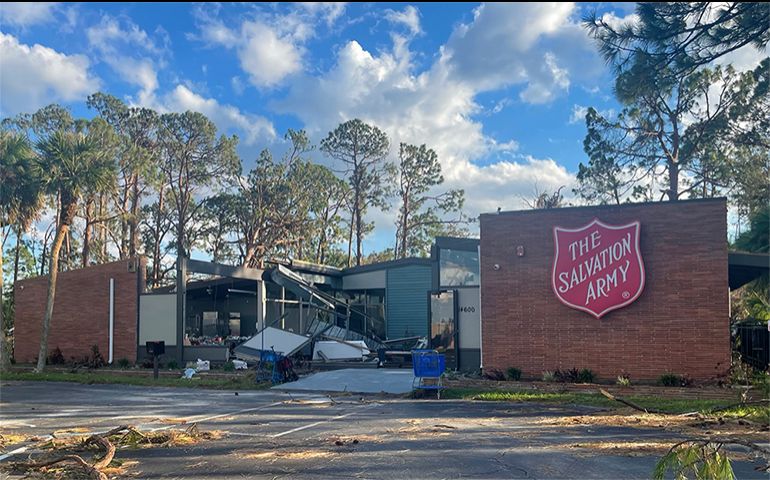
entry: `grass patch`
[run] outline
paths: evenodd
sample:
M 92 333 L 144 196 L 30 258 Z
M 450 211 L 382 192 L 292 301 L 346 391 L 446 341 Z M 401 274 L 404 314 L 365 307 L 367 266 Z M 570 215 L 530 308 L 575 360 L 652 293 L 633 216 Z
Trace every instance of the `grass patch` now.
M 188 388 L 258 390 L 267 388 L 271 385 L 267 383 L 256 384 L 254 373 L 246 373 L 228 378 L 207 378 L 203 376 L 197 376 L 192 379 L 176 378 L 162 378 L 155 379 L 151 376 L 122 375 L 114 373 L 84 372 L 71 373 L 67 372 L 46 372 L 40 373 L 11 371 L 13 372 L 1 372 L 0 381 L 37 381 L 70 382 L 85 384 L 115 384 L 145 386 L 179 387 Z
M 449 388 L 442 391 L 442 398 L 466 399 L 488 401 L 531 402 L 563 404 L 574 404 L 608 408 L 623 407 L 618 402 L 612 401 L 599 394 L 579 393 L 563 393 L 520 391 L 491 391 L 479 389 L 463 388 Z M 669 399 L 657 397 L 637 396 L 631 396 L 627 399 L 645 408 L 660 410 L 667 413 L 683 413 L 699 411 L 704 412 L 727 405 L 734 402 L 722 400 L 682 399 Z M 750 406 L 732 409 L 718 414 L 722 416 L 741 417 L 741 415 L 748 414 L 745 418 L 754 421 L 762 415 L 770 416 L 770 409 L 766 406 Z

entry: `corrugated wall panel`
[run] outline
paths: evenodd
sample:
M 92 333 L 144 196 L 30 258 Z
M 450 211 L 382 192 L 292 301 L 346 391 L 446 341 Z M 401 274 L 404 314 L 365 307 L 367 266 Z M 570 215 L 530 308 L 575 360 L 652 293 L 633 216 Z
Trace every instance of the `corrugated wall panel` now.
M 427 295 L 431 287 L 431 266 L 407 266 L 387 270 L 387 300 L 386 310 L 388 339 L 394 339 L 409 336 L 427 336 L 428 310 Z

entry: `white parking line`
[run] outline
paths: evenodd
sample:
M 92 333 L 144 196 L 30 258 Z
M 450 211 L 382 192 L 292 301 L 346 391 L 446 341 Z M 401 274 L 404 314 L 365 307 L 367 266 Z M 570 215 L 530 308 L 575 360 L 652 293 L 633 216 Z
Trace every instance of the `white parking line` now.
M 0 455 L 0 461 L 5 460 L 5 459 L 17 454 L 25 452 L 28 448 L 29 447 L 21 447 L 6 453 L 8 454 Z
M 272 438 L 278 438 L 293 433 L 304 430 L 326 423 L 336 420 L 344 418 L 357 414 L 361 410 L 371 407 L 373 405 L 366 405 L 356 411 L 341 415 L 333 417 L 332 418 L 316 422 L 299 427 L 276 434 L 269 436 Z

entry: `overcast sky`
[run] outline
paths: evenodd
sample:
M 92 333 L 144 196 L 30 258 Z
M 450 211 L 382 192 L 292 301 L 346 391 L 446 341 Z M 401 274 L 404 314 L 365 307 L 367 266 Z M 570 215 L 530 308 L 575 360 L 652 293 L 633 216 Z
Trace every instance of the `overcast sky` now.
M 206 114 L 225 132 L 238 134 L 244 169 L 248 169 L 261 149 L 270 148 L 279 155 L 284 148 L 283 135 L 287 128 L 305 128 L 316 143 L 340 122 L 357 117 L 380 126 L 390 135 L 393 155 L 399 142 L 424 143 L 438 152 L 449 188 L 465 188 L 467 214 L 523 207 L 522 197 L 564 186 L 569 193 L 578 164 L 586 159 L 582 149 L 585 109 L 590 105 L 605 113 L 620 110 L 612 95 L 612 76 L 579 22 L 584 13 L 595 10 L 615 22 L 632 20 L 634 4 L 612 3 L 588 4 L 337 4 L 107 4 L 0 4 L 0 113 L 6 117 L 57 102 L 69 106 L 76 116 L 93 116 L 83 103 L 88 94 L 101 90 L 131 103 L 166 111 L 191 109 Z M 372 211 L 369 218 L 377 222 L 376 233 L 366 244 L 366 252 L 391 246 L 394 213 Z M 750 66 L 759 58 L 757 52 L 747 51 L 734 57 Z M 318 153 L 313 159 L 326 162 Z

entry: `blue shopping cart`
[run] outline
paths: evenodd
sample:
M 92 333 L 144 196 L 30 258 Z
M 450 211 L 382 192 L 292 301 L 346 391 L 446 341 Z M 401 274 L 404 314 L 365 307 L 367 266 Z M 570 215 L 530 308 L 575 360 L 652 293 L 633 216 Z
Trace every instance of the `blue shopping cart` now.
M 445 370 L 445 355 L 439 354 L 436 350 L 424 349 L 412 350 L 412 357 L 414 374 L 414 378 L 412 386 L 414 390 L 435 390 L 437 394 L 437 398 L 440 399 L 440 392 L 443 387 L 441 382 L 442 376 Z

